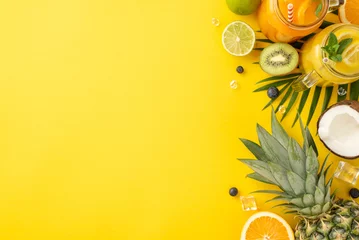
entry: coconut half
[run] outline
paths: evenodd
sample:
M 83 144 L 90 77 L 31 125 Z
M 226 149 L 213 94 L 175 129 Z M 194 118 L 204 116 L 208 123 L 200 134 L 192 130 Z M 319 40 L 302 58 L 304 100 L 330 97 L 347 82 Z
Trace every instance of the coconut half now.
M 353 159 L 359 157 L 359 102 L 351 100 L 346 100 L 338 103 L 332 106 L 327 110 L 323 113 L 318 122 L 318 133 L 319 137 L 324 144 L 330 151 L 339 156 L 348 159 Z

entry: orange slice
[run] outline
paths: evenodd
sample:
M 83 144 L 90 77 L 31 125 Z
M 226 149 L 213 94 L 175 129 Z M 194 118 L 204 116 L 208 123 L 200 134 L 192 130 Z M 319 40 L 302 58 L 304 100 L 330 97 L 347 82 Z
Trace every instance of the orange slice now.
M 250 217 L 245 224 L 242 231 L 241 236 L 241 240 L 295 240 L 294 235 L 292 230 L 290 226 L 284 219 L 277 215 L 273 213 L 269 212 L 258 212 Z
M 359 9 L 359 0 L 346 0 L 344 5 L 342 5 L 339 9 L 338 14 L 339 12 L 339 18 L 342 23 L 350 23 L 359 25 L 359 13 L 358 15 Z

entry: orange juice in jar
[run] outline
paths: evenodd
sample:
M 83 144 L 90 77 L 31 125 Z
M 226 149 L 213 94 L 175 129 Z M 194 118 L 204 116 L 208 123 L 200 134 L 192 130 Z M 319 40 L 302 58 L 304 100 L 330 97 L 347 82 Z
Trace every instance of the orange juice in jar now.
M 344 3 L 344 0 L 263 0 L 258 11 L 258 21 L 262 32 L 266 37 L 274 42 L 293 42 L 313 32 L 320 27 L 327 13 L 336 9 L 342 4 Z
M 352 24 L 333 24 L 317 34 L 304 44 L 300 53 L 300 67 L 303 73 L 297 80 L 293 82 L 292 87 L 297 92 L 306 90 L 315 85 L 322 86 L 331 86 L 334 84 L 344 84 L 351 83 L 358 80 L 359 76 L 359 26 Z M 328 47 L 332 46 L 332 54 L 328 53 Z

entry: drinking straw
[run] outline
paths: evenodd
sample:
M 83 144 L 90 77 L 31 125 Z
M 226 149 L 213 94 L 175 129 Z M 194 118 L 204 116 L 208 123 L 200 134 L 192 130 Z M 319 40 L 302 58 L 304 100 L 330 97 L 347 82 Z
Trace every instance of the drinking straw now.
M 288 12 L 288 21 L 291 22 L 293 21 L 294 11 L 294 5 L 291 3 L 290 2 L 287 6 Z

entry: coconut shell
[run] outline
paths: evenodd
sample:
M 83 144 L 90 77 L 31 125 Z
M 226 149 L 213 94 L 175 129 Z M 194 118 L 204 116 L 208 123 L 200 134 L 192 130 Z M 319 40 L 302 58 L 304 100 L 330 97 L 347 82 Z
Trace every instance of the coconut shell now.
M 359 112 L 359 102 L 354 100 L 344 100 L 342 101 L 337 103 L 333 105 L 323 112 L 319 119 L 317 123 L 317 133 L 319 129 L 319 124 L 323 116 L 331 109 L 338 106 L 346 105 Z M 338 156 L 345 159 L 351 160 L 359 158 L 359 156 L 351 157 L 341 156 L 343 155 L 338 154 L 330 149 L 320 137 L 318 133 L 319 138 L 324 145 L 329 151 Z

